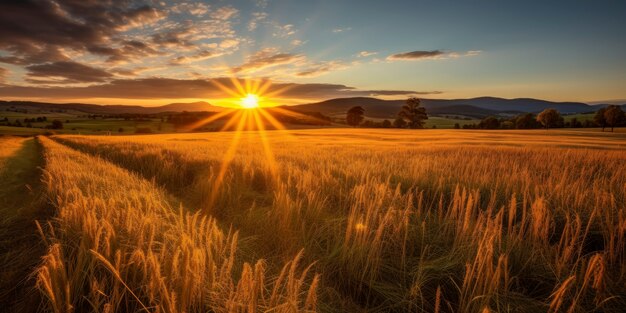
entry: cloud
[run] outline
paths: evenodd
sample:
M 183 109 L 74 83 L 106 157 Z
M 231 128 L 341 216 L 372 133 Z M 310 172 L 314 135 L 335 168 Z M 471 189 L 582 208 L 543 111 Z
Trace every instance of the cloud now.
M 158 55 L 163 54 L 145 43 L 135 40 L 129 40 L 121 42 L 121 47 L 116 48 L 106 52 L 100 51 L 101 54 L 105 54 L 109 55 L 106 62 L 115 63 L 124 62 L 131 59 L 141 58 L 145 57 Z M 94 52 L 94 49 L 89 51 Z M 103 49 L 109 49 L 107 48 L 100 48 Z
M 60 51 L 64 49 L 72 49 L 78 51 L 88 51 L 98 54 L 110 55 L 115 54 L 112 48 L 105 49 L 101 47 L 109 46 L 116 41 L 118 33 L 138 26 L 152 23 L 164 17 L 163 12 L 146 5 L 138 6 L 130 1 L 92 1 L 87 4 L 81 1 L 65 0 L 41 0 L 39 1 L 3 1 L 0 5 L 0 50 L 10 51 L 14 63 L 29 64 L 62 60 Z
M 344 28 L 336 28 L 332 29 L 332 32 L 335 33 L 339 33 L 349 31 L 353 28 L 349 27 L 346 27 Z
M 285 38 L 295 34 L 297 30 L 295 29 L 294 25 L 290 24 L 285 24 L 287 25 L 275 25 L 276 30 L 272 35 L 275 37 Z
M 416 51 L 400 53 L 394 54 L 387 57 L 388 60 L 410 60 L 431 59 L 436 58 L 444 55 L 445 53 L 440 50 L 434 50 L 430 51 Z
M 304 60 L 304 55 L 285 53 L 279 53 L 276 49 L 266 48 L 255 53 L 247 58 L 245 63 L 232 69 L 233 73 L 246 72 L 253 72 L 270 67 L 280 65 L 289 64 Z
M 264 8 L 266 8 L 268 4 L 268 0 L 257 0 L 255 1 L 254 1 L 257 7 Z
M 0 96 L 5 97 L 41 98 L 74 99 L 103 98 L 150 99 L 168 99 L 191 98 L 217 99 L 229 96 L 215 83 L 237 90 L 230 78 L 223 77 L 211 79 L 193 79 L 189 80 L 179 79 L 157 78 L 129 79 L 118 79 L 105 83 L 81 87 L 66 87 L 58 86 L 52 87 L 0 86 Z M 422 92 L 402 90 L 363 90 L 340 84 L 305 84 L 278 82 L 273 82 L 267 93 L 282 90 L 278 97 L 293 99 L 326 99 L 340 97 L 371 96 L 379 95 L 392 96 L 402 96 L 437 93 L 439 92 Z M 239 82 L 244 85 L 243 80 Z
M 357 54 L 358 57 L 366 57 L 378 54 L 378 52 L 366 51 L 362 51 Z
M 458 52 L 446 52 L 439 50 L 433 50 L 431 51 L 416 51 L 401 53 L 394 54 L 387 57 L 387 60 L 391 61 L 404 60 L 413 60 L 434 59 L 441 60 L 446 59 L 463 57 L 468 56 L 474 56 L 478 55 L 483 51 L 477 50 L 473 50 L 462 53 Z
M 180 14 L 181 13 L 188 13 L 195 16 L 202 16 L 206 14 L 209 10 L 209 5 L 202 3 L 194 3 L 182 2 L 184 3 L 179 3 L 171 7 L 170 9 L 172 12 Z
M 252 12 L 252 17 L 249 22 L 247 27 L 249 31 L 253 31 L 257 28 L 259 23 L 264 20 L 268 17 L 268 14 L 264 12 Z
M 332 71 L 340 70 L 349 67 L 349 65 L 343 62 L 339 61 L 327 61 L 325 62 L 320 62 L 309 67 L 301 71 L 296 73 L 296 76 L 303 77 L 314 77 L 322 75 Z
M 171 60 L 169 65 L 177 65 L 190 63 L 194 62 L 201 61 L 221 56 L 223 53 L 208 50 L 204 50 L 190 56 L 180 56 Z
M 239 12 L 238 10 L 230 6 L 225 6 L 227 7 L 222 7 L 210 13 L 210 16 L 215 19 L 224 20 L 228 20 L 236 16 Z
M 54 62 L 27 66 L 26 68 L 28 72 L 26 80 L 33 83 L 77 83 L 102 82 L 113 76 L 113 75 L 101 69 L 74 62 L 64 61 Z
M 178 28 L 159 33 L 153 34 L 152 37 L 152 41 L 156 44 L 167 47 L 186 46 L 192 46 L 191 42 L 188 38 L 193 32 L 191 25 L 186 25 Z
M 0 84 L 1 84 L 6 81 L 6 77 L 8 76 L 9 72 L 7 69 L 0 67 Z

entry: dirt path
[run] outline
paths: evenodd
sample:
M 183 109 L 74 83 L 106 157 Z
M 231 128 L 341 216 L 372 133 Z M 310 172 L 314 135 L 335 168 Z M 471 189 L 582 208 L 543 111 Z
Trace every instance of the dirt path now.
M 45 203 L 41 181 L 41 169 L 44 164 L 41 145 L 34 137 L 22 141 L 20 147 L 14 152 L 3 160 L 3 165 L 0 169 L 0 310 L 8 312 L 35 312 L 40 304 L 38 293 L 34 288 L 34 280 L 31 275 L 35 267 L 40 261 L 46 249 L 36 228 L 35 220 L 46 220 L 52 215 L 52 211 Z

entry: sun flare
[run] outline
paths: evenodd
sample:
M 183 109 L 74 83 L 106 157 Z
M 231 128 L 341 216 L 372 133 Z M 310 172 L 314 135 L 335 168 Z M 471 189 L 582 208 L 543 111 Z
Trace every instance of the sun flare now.
M 248 93 L 245 98 L 241 98 L 241 103 L 240 103 L 242 107 L 247 109 L 258 108 L 259 106 L 259 98 L 257 95 Z

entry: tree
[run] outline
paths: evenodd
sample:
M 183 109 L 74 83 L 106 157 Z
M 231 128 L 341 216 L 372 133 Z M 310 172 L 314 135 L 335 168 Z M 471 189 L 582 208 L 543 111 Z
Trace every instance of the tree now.
M 123 128 L 119 128 L 118 131 L 119 133 L 123 133 L 124 131 L 124 129 Z
M 594 122 L 599 125 L 598 126 L 602 127 L 602 131 L 604 132 L 604 130 L 607 125 L 606 119 L 604 115 L 607 109 L 608 108 L 603 108 L 599 110 L 598 110 L 595 115 L 594 118 Z
M 398 116 L 394 121 L 393 124 L 394 127 L 399 128 L 406 128 L 407 124 L 405 120 L 401 117 Z
M 53 120 L 51 125 L 50 128 L 53 129 L 63 129 L 63 123 L 59 120 Z
M 421 103 L 420 99 L 413 97 L 406 100 L 406 104 L 401 108 L 403 109 L 399 112 L 398 116 L 408 121 L 408 126 L 413 129 L 420 128 L 424 128 L 424 120 L 428 119 L 425 108 L 421 107 Z
M 522 114 L 517 116 L 514 122 L 516 130 L 517 129 L 532 129 L 541 127 L 540 123 L 538 123 L 536 118 L 534 114 L 530 113 L 525 113 L 527 114 Z
M 496 118 L 492 116 L 488 116 L 490 117 L 487 117 L 482 120 L 481 121 L 478 126 L 482 129 L 498 129 L 500 126 L 500 121 Z
M 392 124 L 389 120 L 385 119 L 384 121 L 383 119 L 382 126 L 384 128 L 391 128 Z
M 621 125 L 625 120 L 626 122 L 626 118 L 625 114 L 620 107 L 615 105 L 610 105 L 612 106 L 607 107 L 605 112 L 604 113 L 604 118 L 606 122 L 607 125 L 611 127 L 611 132 L 613 132 L 615 126 Z
M 354 106 L 347 111 L 346 121 L 348 125 L 355 127 L 357 126 L 363 121 L 364 117 L 364 109 L 360 106 Z
M 459 123 L 455 123 L 454 125 L 454 129 L 460 129 L 461 128 Z
M 576 118 L 575 117 L 570 120 L 570 127 L 573 128 L 581 128 L 583 126 L 581 122 Z
M 554 109 L 547 109 L 543 111 L 537 116 L 537 121 L 541 123 L 547 130 L 551 127 L 555 127 L 563 124 L 563 119 L 558 111 Z

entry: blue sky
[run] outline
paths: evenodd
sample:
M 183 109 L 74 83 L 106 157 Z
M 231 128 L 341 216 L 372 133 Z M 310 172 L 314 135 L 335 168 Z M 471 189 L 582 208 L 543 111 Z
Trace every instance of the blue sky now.
M 21 5 L 1 4 L 0 57 L 0 98 L 34 98 L 53 101 L 82 100 L 99 103 L 165 103 L 175 99 L 201 99 L 215 102 L 230 97 L 219 90 L 201 90 L 197 82 L 230 77 L 271 80 L 276 85 L 298 86 L 284 95 L 277 96 L 274 102 L 296 103 L 335 97 L 363 95 L 396 98 L 414 94 L 429 98 L 462 98 L 482 96 L 529 97 L 561 101 L 592 101 L 626 99 L 626 1 L 394 1 L 299 1 L 279 0 L 104 2 L 90 11 L 69 1 L 57 1 L 58 9 L 43 0 Z M 151 95 L 140 88 L 160 89 L 169 83 L 190 92 L 179 95 L 164 91 Z M 49 28 L 44 35 L 36 23 L 45 23 Z M 133 92 L 119 86 L 133 86 Z

